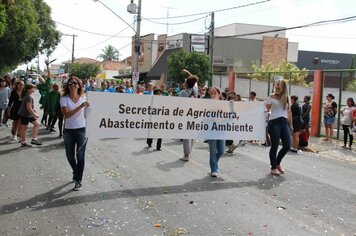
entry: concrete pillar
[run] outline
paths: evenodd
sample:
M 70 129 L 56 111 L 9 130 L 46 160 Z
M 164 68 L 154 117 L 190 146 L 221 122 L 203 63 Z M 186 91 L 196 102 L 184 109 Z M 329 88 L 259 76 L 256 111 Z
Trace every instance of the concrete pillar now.
M 231 91 L 235 91 L 235 76 L 233 71 L 233 67 L 230 67 L 229 72 L 229 90 Z
M 321 95 L 323 87 L 323 83 L 322 72 L 321 70 L 315 70 L 314 73 L 313 93 L 312 102 L 311 117 L 312 117 L 311 121 L 311 125 L 310 134 L 313 136 L 319 136 L 319 131 L 321 119 L 320 114 L 321 116 L 321 108 L 322 106 Z

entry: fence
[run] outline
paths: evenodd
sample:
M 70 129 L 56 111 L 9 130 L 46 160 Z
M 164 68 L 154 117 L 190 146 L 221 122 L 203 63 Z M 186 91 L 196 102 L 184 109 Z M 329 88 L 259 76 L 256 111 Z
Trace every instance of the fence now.
M 335 101 L 338 105 L 338 110 L 335 125 L 336 132 L 334 132 L 334 138 L 340 139 L 340 130 L 342 130 L 340 123 L 341 116 L 340 111 L 344 106 L 345 108 L 347 98 L 352 97 L 356 101 L 356 90 L 351 91 L 347 88 L 354 84 L 354 89 L 356 86 L 356 82 L 354 74 L 355 74 L 356 70 L 344 69 L 346 70 L 322 70 L 322 88 L 320 96 L 320 101 L 324 101 L 319 104 L 314 104 L 311 100 L 312 106 L 319 106 L 321 119 L 318 122 L 318 136 L 324 136 L 325 134 L 322 121 L 322 108 L 325 103 L 325 96 L 330 93 L 335 96 Z M 274 75 L 287 75 L 286 78 L 291 78 L 291 72 L 268 72 L 264 77 L 269 79 L 267 81 L 255 80 L 245 75 L 234 74 L 234 85 L 235 83 L 234 91 L 242 97 L 248 98 L 251 91 L 256 92 L 258 100 L 264 100 L 273 90 L 273 79 Z M 307 95 L 313 97 L 313 92 L 314 71 L 307 71 L 307 75 L 305 79 L 306 86 L 289 83 L 289 94 L 298 96 L 300 105 L 302 105 L 303 97 Z M 223 89 L 229 86 L 229 75 L 226 73 L 222 73 L 213 75 L 212 85 Z

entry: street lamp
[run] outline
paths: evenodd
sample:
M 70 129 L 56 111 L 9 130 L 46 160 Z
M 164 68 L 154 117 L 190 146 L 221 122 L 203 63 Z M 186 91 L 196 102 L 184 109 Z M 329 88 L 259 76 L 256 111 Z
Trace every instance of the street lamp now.
M 139 77 L 139 72 L 138 67 L 139 63 L 138 63 L 140 48 L 140 34 L 141 14 L 141 0 L 138 0 L 138 6 L 131 0 L 130 4 L 127 7 L 127 11 L 131 14 L 137 14 L 137 25 L 136 30 L 129 24 L 111 9 L 100 0 L 94 0 L 94 2 L 98 2 L 100 3 L 114 14 L 131 28 L 132 28 L 135 33 L 135 38 L 134 36 L 135 41 L 134 50 L 135 51 L 134 56 L 134 64 L 133 68 L 134 68 L 132 75 L 137 81 Z
M 117 14 L 110 8 L 100 0 L 94 0 L 94 2 L 98 2 L 100 3 L 106 8 L 110 11 L 121 20 L 132 29 L 133 29 L 133 30 L 136 34 L 136 30 L 128 23 L 121 17 Z

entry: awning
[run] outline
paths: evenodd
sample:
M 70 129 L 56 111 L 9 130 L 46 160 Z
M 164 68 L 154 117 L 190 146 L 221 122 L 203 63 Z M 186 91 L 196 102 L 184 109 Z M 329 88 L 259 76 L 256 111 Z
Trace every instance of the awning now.
M 147 75 L 147 79 L 152 80 L 159 80 L 161 77 L 163 73 L 167 76 L 168 66 L 167 64 L 168 58 L 170 55 L 180 50 L 182 50 L 182 48 L 174 48 L 172 49 L 166 49 L 148 73 Z

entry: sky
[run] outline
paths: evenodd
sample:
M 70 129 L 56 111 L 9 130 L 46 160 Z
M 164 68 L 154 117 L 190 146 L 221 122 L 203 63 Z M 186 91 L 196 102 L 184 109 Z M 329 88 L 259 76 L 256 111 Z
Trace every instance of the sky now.
M 205 33 L 210 25 L 210 17 L 208 12 L 215 11 L 215 28 L 234 23 L 243 23 L 284 27 L 292 27 L 327 20 L 337 19 L 356 15 L 356 1 L 352 0 L 273 0 L 267 1 L 257 0 L 142 0 L 142 10 L 141 35 L 152 33 L 173 35 L 181 33 L 188 33 L 201 34 Z M 52 9 L 52 19 L 56 22 L 58 30 L 63 34 L 76 35 L 74 58 L 85 57 L 98 59 L 98 55 L 102 53 L 102 49 L 110 44 L 120 51 L 120 60 L 131 55 L 131 37 L 135 34 L 134 15 L 126 11 L 131 0 L 102 0 L 98 1 L 92 0 L 44 0 Z M 356 54 L 356 20 L 346 22 L 293 30 L 288 30 L 286 36 L 290 42 L 299 42 L 299 50 L 330 52 Z M 60 44 L 49 59 L 56 59 L 55 64 L 71 59 L 72 51 L 72 37 L 63 35 Z M 40 67 L 43 68 L 44 56 L 40 56 Z M 236 8 L 236 7 L 251 4 L 250 6 Z M 35 59 L 28 64 L 36 64 Z M 230 8 L 235 8 L 230 10 L 218 11 Z M 138 0 L 133 1 L 138 5 Z M 194 15 L 189 17 L 185 15 Z

